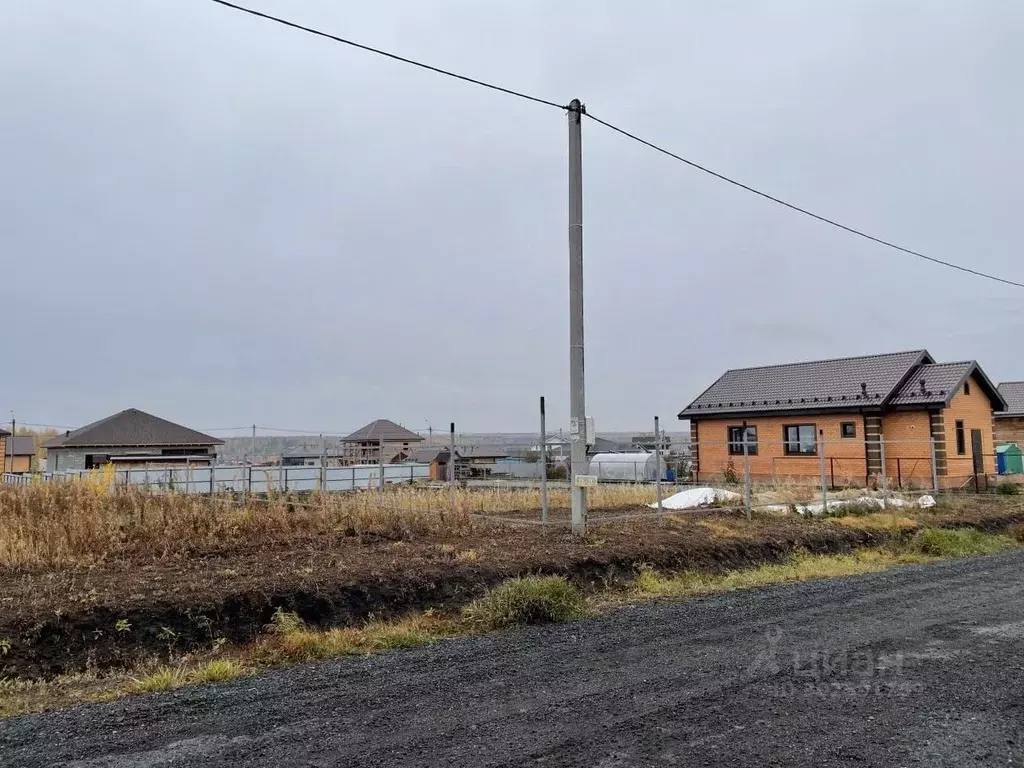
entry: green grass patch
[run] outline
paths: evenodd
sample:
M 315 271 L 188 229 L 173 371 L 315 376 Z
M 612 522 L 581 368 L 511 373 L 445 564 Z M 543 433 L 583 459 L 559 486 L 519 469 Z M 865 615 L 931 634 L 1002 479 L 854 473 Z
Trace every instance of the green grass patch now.
M 910 543 L 911 550 L 935 557 L 962 557 L 993 554 L 1004 551 L 1018 545 L 1012 537 L 1004 535 L 993 535 L 969 528 L 927 528 L 916 533 Z
M 804 552 L 798 553 L 785 562 L 722 573 L 687 571 L 676 573 L 662 573 L 646 567 L 640 569 L 633 584 L 633 590 L 639 597 L 690 597 L 758 587 L 781 583 L 852 575 L 885 570 L 896 565 L 927 561 L 926 555 L 911 553 L 896 553 L 879 549 L 867 549 L 848 554 L 826 555 L 813 555 Z
M 562 577 L 554 576 L 543 577 L 532 576 L 509 580 L 490 590 L 482 597 L 464 608 L 463 615 L 474 624 L 489 630 L 495 630 L 517 625 L 563 622 L 581 618 L 585 615 L 586 602 L 578 588 Z

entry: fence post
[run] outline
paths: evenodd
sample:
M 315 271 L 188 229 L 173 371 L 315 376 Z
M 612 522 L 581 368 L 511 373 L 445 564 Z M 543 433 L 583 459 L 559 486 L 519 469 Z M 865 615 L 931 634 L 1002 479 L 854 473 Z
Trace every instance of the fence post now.
M 936 441 L 934 437 L 930 437 L 931 466 L 932 484 L 932 489 L 934 493 L 938 494 L 939 490 L 938 485 L 937 462 L 937 456 Z
M 384 480 L 384 442 L 381 437 L 378 441 L 378 468 L 379 472 L 378 485 L 378 502 L 379 506 L 383 506 Z
M 830 484 L 831 488 L 835 489 L 837 487 L 835 482 L 834 461 L 834 457 L 829 457 L 830 479 Z
M 897 456 L 897 488 L 902 490 L 902 479 L 901 462 L 901 458 Z
M 351 486 L 349 490 L 355 491 L 356 487 L 356 476 L 355 465 L 351 465 Z
M 664 522 L 662 499 L 662 481 L 661 458 L 660 433 L 660 428 L 659 417 L 655 415 L 654 424 L 655 450 L 656 468 L 656 478 L 657 506 L 660 519 Z
M 547 457 L 546 434 L 546 420 L 545 399 L 543 395 L 540 398 L 540 443 L 541 483 L 540 487 L 541 495 L 541 523 L 547 523 L 549 518 L 549 507 L 547 477 Z
M 248 470 L 248 476 L 247 495 L 251 497 L 252 491 L 252 464 L 250 463 L 247 468 Z
M 883 509 L 888 509 L 888 485 L 886 469 L 885 443 L 884 436 L 879 434 L 879 443 L 881 466 L 882 495 Z
M 450 508 L 451 512 L 455 513 L 455 495 L 456 473 L 455 429 L 455 422 L 450 422 L 449 459 L 448 465 L 449 469 L 449 486 Z
M 210 477 L 209 486 L 209 492 L 211 496 L 215 493 L 215 464 L 212 460 L 209 466 Z
M 819 429 L 820 458 L 820 472 L 821 494 L 823 507 L 822 514 L 827 514 L 827 491 L 826 460 L 826 442 L 823 429 Z
M 751 483 L 749 453 L 749 442 L 746 421 L 743 424 L 743 445 L 744 467 L 744 501 L 746 517 L 748 521 L 752 520 L 751 495 Z
M 326 445 L 324 437 L 322 433 L 320 436 L 321 447 L 320 454 L 320 468 L 318 481 L 319 491 L 322 495 L 326 489 Z

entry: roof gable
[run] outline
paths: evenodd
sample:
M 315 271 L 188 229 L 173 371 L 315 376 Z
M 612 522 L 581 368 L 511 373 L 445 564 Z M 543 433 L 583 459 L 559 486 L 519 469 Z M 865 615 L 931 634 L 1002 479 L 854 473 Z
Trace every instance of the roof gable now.
M 342 442 L 374 442 L 378 441 L 389 442 L 416 442 L 423 441 L 423 437 L 387 419 L 378 419 L 373 421 L 342 439 Z
M 1002 382 L 997 388 L 1005 403 L 1005 409 L 1001 412 L 994 414 L 998 417 L 1019 416 L 1024 416 L 1024 381 Z
M 680 419 L 747 413 L 836 409 L 880 408 L 899 389 L 918 366 L 935 362 L 925 349 L 904 352 L 729 370 L 679 414 Z
M 184 446 L 210 446 L 224 444 L 222 440 L 155 416 L 134 408 L 130 408 L 50 440 L 43 444 L 47 448 L 98 447 Z
M 991 402 L 994 410 L 998 411 L 1004 408 L 1006 404 L 1002 395 L 985 374 L 975 360 L 950 363 L 921 365 L 911 375 L 897 394 L 892 398 L 890 405 L 897 407 L 937 405 L 947 406 L 968 378 L 973 376 Z

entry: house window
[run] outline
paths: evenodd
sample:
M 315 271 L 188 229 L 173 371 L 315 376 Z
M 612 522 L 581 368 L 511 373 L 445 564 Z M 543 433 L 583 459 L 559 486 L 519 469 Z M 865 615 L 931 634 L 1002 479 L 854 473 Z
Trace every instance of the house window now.
M 964 422 L 958 419 L 955 423 L 956 448 L 957 455 L 965 455 L 966 451 L 965 442 L 965 437 Z
M 744 455 L 744 429 L 746 430 L 747 448 L 748 455 L 757 455 L 757 430 L 756 426 L 731 426 L 728 428 L 729 452 L 730 455 Z
M 856 430 L 854 422 L 841 422 L 841 438 L 852 438 L 856 437 Z
M 970 395 L 970 387 L 969 382 L 965 382 L 964 384 L 963 391 L 965 395 Z
M 811 424 L 784 425 L 784 451 L 786 455 L 816 455 L 816 425 Z

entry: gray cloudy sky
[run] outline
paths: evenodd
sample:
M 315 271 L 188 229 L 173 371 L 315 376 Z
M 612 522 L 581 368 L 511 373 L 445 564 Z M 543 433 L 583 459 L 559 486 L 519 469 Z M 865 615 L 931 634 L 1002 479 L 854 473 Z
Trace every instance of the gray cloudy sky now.
M 250 423 L 338 432 L 384 416 L 418 429 L 455 419 L 465 431 L 533 429 L 537 395 L 547 394 L 552 423 L 567 422 L 566 118 L 558 112 L 440 77 L 196 0 L 37 0 L 8 4 L 0 30 L 0 306 L 15 326 L 3 334 L 0 418 L 74 426 L 133 405 L 205 430 Z M 579 96 L 593 113 L 756 186 L 930 254 L 1022 280 L 1021 247 L 1024 5 L 1007 0 L 791 2 L 554 2 L 252 0 L 253 7 L 562 102 Z M 587 399 L 598 430 L 641 429 L 658 413 L 667 421 L 727 367 L 925 347 L 940 359 L 977 358 L 994 379 L 1023 378 L 1021 291 L 947 270 L 853 238 L 701 175 L 589 122 L 584 125 Z

